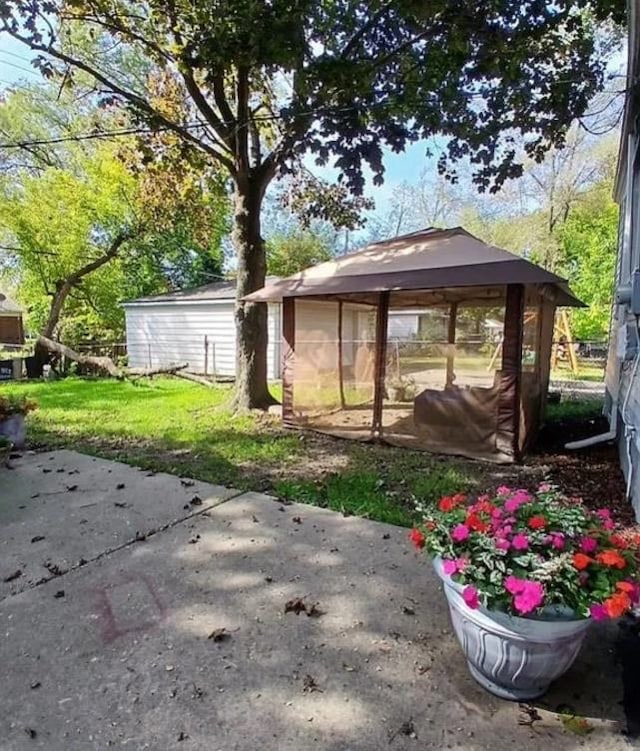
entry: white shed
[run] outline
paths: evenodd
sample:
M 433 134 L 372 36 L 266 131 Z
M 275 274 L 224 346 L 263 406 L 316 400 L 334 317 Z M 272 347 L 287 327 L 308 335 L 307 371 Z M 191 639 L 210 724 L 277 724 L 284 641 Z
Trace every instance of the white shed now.
M 130 367 L 152 367 L 181 362 L 189 363 L 188 370 L 194 373 L 234 377 L 236 344 L 234 314 L 235 284 L 231 282 L 220 282 L 193 288 L 124 302 L 128 361 Z M 281 329 L 279 304 L 268 304 L 268 378 L 274 379 L 280 378 L 280 351 Z

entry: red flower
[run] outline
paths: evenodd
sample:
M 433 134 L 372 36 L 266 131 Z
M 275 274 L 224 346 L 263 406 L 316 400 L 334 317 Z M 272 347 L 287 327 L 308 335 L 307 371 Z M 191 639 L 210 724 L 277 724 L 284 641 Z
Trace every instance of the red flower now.
M 486 532 L 489 528 L 489 524 L 481 519 L 477 514 L 472 513 L 467 515 L 465 522 L 466 526 L 468 526 L 470 530 L 480 532 Z
M 626 581 L 621 581 L 616 583 L 616 589 L 629 595 L 630 595 L 636 591 L 636 586 L 634 583 Z
M 626 561 L 616 549 L 610 549 L 602 552 L 597 555 L 596 560 L 601 563 L 609 567 L 614 567 L 620 569 L 626 568 Z
M 625 538 L 618 534 L 614 534 L 610 537 L 610 541 L 612 545 L 619 549 L 626 549 L 629 547 L 628 542 Z
M 580 553 L 575 553 L 573 556 L 573 564 L 575 568 L 581 571 L 585 569 L 593 562 L 592 558 L 584 554 Z
M 466 496 L 458 494 L 450 497 L 443 497 L 439 502 L 439 509 L 444 512 L 449 512 L 453 510 L 458 506 L 466 501 Z
M 547 521 L 543 515 L 536 515 L 531 517 L 528 522 L 528 526 L 532 529 L 537 530 L 545 528 Z
M 624 592 L 620 592 L 613 595 L 606 600 L 605 600 L 603 604 L 609 617 L 613 618 L 621 616 L 629 610 L 631 606 L 631 601 L 628 595 Z
M 424 535 L 421 531 L 417 529 L 413 529 L 409 534 L 409 538 L 413 545 L 418 549 L 424 548 L 426 539 Z

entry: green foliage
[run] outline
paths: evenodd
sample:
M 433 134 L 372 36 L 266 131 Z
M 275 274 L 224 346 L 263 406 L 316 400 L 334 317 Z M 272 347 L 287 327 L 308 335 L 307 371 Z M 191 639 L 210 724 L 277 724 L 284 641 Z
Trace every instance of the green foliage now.
M 18 289 L 18 297 L 28 311 L 27 321 L 30 331 L 42 331 L 49 317 L 54 294 L 84 266 L 104 255 L 119 234 L 129 234 L 118 254 L 103 265 L 74 281 L 64 302 L 58 336 L 72 345 L 86 339 L 122 339 L 124 327 L 122 300 L 182 286 L 196 286 L 219 278 L 222 272 L 222 237 L 228 228 L 228 203 L 220 176 L 191 151 L 185 154 L 181 140 L 164 133 L 155 135 L 144 147 L 132 137 L 116 142 L 99 141 L 63 142 L 52 149 L 35 149 L 6 153 L 0 185 L 0 234 L 2 244 L 12 249 L 0 253 L 0 267 Z M 90 127 L 108 129 L 122 123 L 125 113 L 102 112 L 94 96 L 77 101 L 65 89 L 57 96 L 58 87 L 47 84 L 10 93 L 0 111 L 0 126 L 10 140 L 69 135 Z
M 572 314 L 573 335 L 578 339 L 606 340 L 608 336 L 613 290 L 617 246 L 618 224 L 618 208 L 611 197 L 611 183 L 605 183 L 592 193 L 585 202 L 572 212 L 560 231 L 563 254 L 563 275 L 570 280 L 572 290 L 588 304 L 588 308 L 575 310 Z
M 285 277 L 321 262 L 329 260 L 334 256 L 331 248 L 323 237 L 309 232 L 299 231 L 290 234 L 274 236 L 267 241 L 267 273 L 276 276 Z

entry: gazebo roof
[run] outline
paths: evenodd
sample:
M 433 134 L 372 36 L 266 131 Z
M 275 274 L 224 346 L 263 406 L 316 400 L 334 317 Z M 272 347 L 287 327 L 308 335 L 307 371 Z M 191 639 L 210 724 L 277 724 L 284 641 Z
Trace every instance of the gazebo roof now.
M 270 283 L 243 299 L 253 302 L 281 301 L 283 297 L 322 295 L 335 295 L 404 290 L 423 290 L 459 287 L 517 284 L 546 284 L 557 288 L 557 305 L 580 306 L 584 305 L 571 292 L 565 280 L 522 258 L 502 249 L 484 243 L 460 227 L 445 230 L 429 228 L 369 245 L 357 252 L 322 263 L 280 280 Z

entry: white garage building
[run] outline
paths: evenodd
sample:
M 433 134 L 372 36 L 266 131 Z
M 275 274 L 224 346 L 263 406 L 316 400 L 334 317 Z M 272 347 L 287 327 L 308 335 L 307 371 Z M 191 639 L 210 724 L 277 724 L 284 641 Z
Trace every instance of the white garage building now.
M 152 367 L 182 362 L 189 363 L 188 370 L 195 373 L 231 377 L 235 376 L 235 345 L 236 341 L 234 316 L 235 284 L 231 282 L 219 282 L 194 288 L 132 300 L 124 303 L 128 360 L 130 367 Z M 268 378 L 275 379 L 280 378 L 280 304 L 270 304 L 268 314 Z

